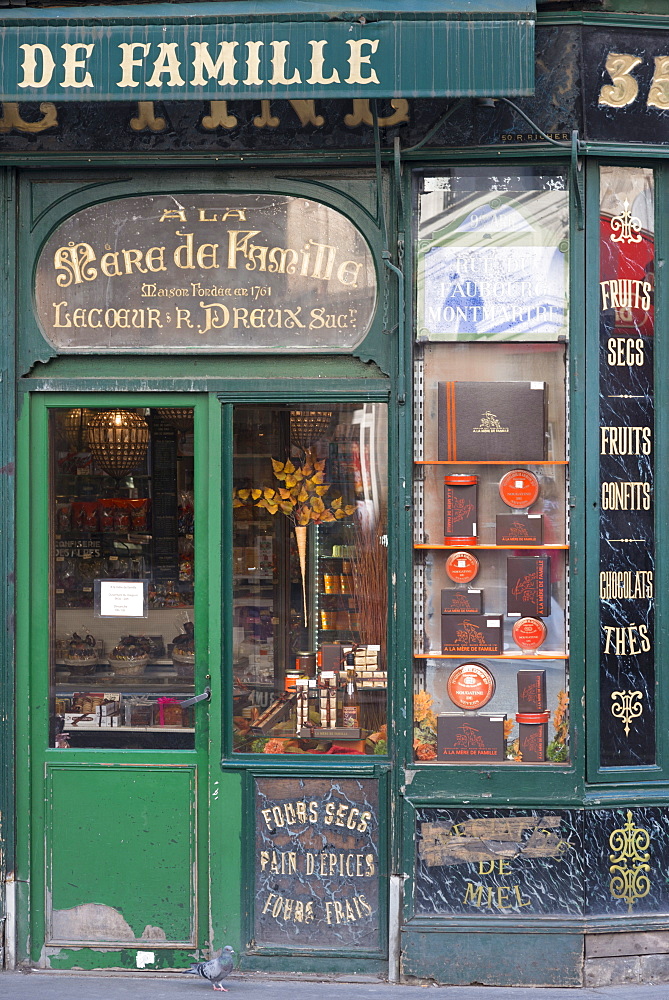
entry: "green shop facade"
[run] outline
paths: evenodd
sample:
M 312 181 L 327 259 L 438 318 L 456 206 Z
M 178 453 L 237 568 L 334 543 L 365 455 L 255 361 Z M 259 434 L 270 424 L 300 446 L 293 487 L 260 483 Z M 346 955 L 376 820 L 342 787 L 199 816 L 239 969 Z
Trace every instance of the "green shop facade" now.
M 409 13 L 379 2 L 352 9 L 240 3 L 5 9 L 2 14 L 2 381 L 2 722 L 0 913 L 5 968 L 179 970 L 231 943 L 241 970 L 367 974 L 452 984 L 572 985 L 669 980 L 669 858 L 666 640 L 667 450 L 667 241 L 669 70 L 668 19 L 652 9 L 576 11 L 571 4 L 505 0 L 424 2 Z

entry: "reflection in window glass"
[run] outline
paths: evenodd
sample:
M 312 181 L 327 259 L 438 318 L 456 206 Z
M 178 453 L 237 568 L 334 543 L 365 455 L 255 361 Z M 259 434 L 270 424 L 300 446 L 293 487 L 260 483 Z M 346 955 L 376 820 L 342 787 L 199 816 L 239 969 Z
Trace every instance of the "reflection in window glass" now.
M 234 420 L 233 575 L 234 744 L 237 751 L 275 753 L 291 752 L 372 754 L 386 751 L 387 507 L 386 407 L 378 404 L 333 404 L 326 407 L 236 407 Z
M 194 605 L 193 409 L 99 409 L 52 409 L 49 424 L 51 468 L 51 745 L 56 747 L 147 748 L 193 747 L 193 714 L 178 703 L 193 694 L 195 652 Z

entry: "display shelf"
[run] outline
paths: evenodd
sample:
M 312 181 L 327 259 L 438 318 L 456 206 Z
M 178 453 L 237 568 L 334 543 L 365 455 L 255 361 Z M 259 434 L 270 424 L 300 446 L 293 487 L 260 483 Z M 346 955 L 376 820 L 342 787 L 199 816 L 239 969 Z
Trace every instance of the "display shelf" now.
M 509 652 L 500 654 L 478 653 L 462 653 L 444 654 L 436 652 L 430 652 L 426 653 L 413 653 L 415 659 L 457 659 L 470 658 L 504 660 L 569 660 L 569 654 L 565 653 L 554 653 L 528 654 Z
M 567 460 L 527 460 L 519 459 L 510 461 L 506 460 L 453 460 L 415 459 L 413 463 L 417 466 L 448 465 L 446 466 L 497 466 L 501 465 L 506 466 L 566 466 L 569 464 Z
M 450 545 L 435 543 L 414 543 L 414 549 L 427 549 L 456 550 L 514 550 L 519 548 L 531 550 L 531 549 L 548 550 L 568 550 L 570 545 L 549 543 L 541 544 L 526 544 L 518 543 L 511 545 Z
M 138 726 L 122 725 L 124 726 L 112 727 L 86 726 L 82 728 L 75 726 L 66 726 L 64 730 L 71 735 L 72 731 L 79 733 L 127 734 L 132 732 L 135 733 L 194 733 L 194 727 L 156 726 Z

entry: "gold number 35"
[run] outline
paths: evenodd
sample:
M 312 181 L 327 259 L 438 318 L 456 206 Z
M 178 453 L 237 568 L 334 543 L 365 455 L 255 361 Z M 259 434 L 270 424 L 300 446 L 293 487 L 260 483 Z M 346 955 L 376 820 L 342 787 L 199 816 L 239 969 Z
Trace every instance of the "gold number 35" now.
M 598 104 L 620 109 L 628 106 L 636 100 L 639 92 L 639 84 L 631 73 L 642 61 L 641 57 L 630 54 L 610 52 L 607 57 L 605 67 L 613 83 L 603 85 L 599 95 Z M 669 109 L 669 56 L 659 56 L 654 59 L 654 74 L 645 105 L 663 110 Z

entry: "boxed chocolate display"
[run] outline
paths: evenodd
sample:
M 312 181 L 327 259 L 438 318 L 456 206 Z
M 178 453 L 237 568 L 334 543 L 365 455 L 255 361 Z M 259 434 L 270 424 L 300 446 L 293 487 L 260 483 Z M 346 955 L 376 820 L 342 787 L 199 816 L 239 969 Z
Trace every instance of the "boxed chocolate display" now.
M 543 515 L 539 514 L 514 513 L 496 514 L 496 545 L 543 545 Z
M 486 716 L 481 715 L 442 714 L 437 717 L 437 760 L 442 761 L 484 761 L 505 759 L 504 723 L 507 715 Z
M 507 560 L 507 610 L 509 614 L 517 613 L 523 616 L 547 616 L 551 614 L 550 601 L 550 556 L 546 554 L 529 556 L 510 556 Z
M 442 654 L 468 653 L 497 655 L 502 652 L 503 631 L 502 617 L 498 615 L 490 616 L 475 614 L 446 614 L 441 617 Z
M 474 475 L 452 475 L 444 477 L 444 544 L 449 545 L 475 545 L 477 541 L 477 489 L 478 477 Z
M 519 741 L 518 748 L 524 762 L 541 762 L 546 761 L 548 724 L 547 720 L 534 723 L 525 723 L 520 720 L 521 716 L 516 716 L 519 723 Z
M 546 456 L 546 430 L 545 407 L 546 384 L 542 382 L 457 382 L 438 382 L 438 459 L 444 461 L 543 461 Z
M 518 708 L 518 713 L 540 713 L 546 711 L 546 671 L 541 669 L 524 669 L 517 672 Z
M 454 589 L 443 589 L 441 592 L 441 614 L 456 614 L 460 613 L 477 614 L 481 614 L 483 610 L 483 591 L 479 589 L 471 589 L 458 588 Z

